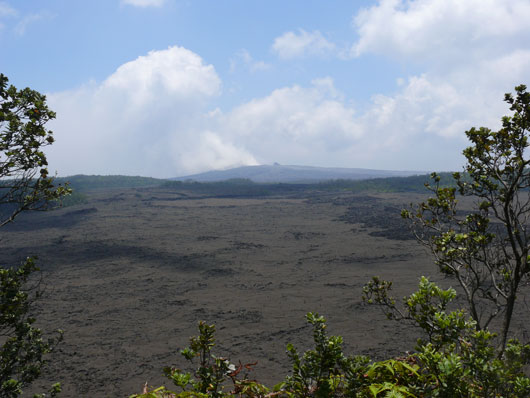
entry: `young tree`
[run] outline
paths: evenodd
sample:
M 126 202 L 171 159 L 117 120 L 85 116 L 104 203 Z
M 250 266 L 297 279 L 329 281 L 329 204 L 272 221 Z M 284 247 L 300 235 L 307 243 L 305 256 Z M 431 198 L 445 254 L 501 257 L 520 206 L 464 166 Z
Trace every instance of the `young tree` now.
M 71 191 L 65 186 L 54 187 L 52 178 L 48 175 L 47 160 L 42 148 L 53 143 L 52 131 L 45 129 L 45 124 L 55 117 L 55 113 L 48 109 L 45 96 L 28 88 L 19 91 L 12 85 L 8 86 L 8 79 L 0 73 L 0 227 L 12 221 L 23 211 L 47 209 L 50 203 L 55 202 Z M 29 258 L 19 267 L 0 267 L 0 397 L 16 397 L 22 393 L 22 388 L 28 385 L 38 377 L 43 363 L 43 356 L 50 351 L 57 339 L 44 340 L 41 330 L 33 326 L 35 319 L 29 316 L 29 312 L 32 300 L 39 294 L 38 289 L 30 289 L 27 284 L 31 274 L 38 269 L 33 259 Z M 55 386 L 51 391 L 53 395 L 59 387 Z
M 426 185 L 435 195 L 427 201 L 422 203 L 414 210 L 402 212 L 402 216 L 412 221 L 418 239 L 430 248 L 441 272 L 456 278 L 462 289 L 472 317 L 476 322 L 478 331 L 493 326 L 492 320 L 502 315 L 502 322 L 500 326 L 499 357 L 503 354 L 507 343 L 517 298 L 528 286 L 530 271 L 530 191 L 530 158 L 527 152 L 530 127 L 530 95 L 523 84 L 515 88 L 516 94 L 505 94 L 505 101 L 510 105 L 511 115 L 503 117 L 501 130 L 495 132 L 485 127 L 469 129 L 466 134 L 472 145 L 463 151 L 467 162 L 462 173 L 453 173 L 457 188 L 440 186 L 440 177 L 433 172 L 434 185 Z M 475 208 L 468 213 L 458 210 L 459 195 L 474 198 Z

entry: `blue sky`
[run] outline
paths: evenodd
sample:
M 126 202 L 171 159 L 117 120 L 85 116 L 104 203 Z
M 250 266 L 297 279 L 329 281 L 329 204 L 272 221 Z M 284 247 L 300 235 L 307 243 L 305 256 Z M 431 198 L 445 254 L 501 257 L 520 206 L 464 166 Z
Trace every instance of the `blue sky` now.
M 0 1 L 0 70 L 19 88 L 28 86 L 47 94 L 50 107 L 57 112 L 57 119 L 50 124 L 57 142 L 47 150 L 51 170 L 61 175 L 83 174 L 120 174 L 168 177 L 249 164 L 289 164 L 405 170 L 460 170 L 463 164 L 461 150 L 466 146 L 465 131 L 474 125 L 498 128 L 501 115 L 508 113 L 502 95 L 518 84 L 530 82 L 530 0 L 383 0 L 379 1 L 251 0 L 101 0 L 83 1 L 61 0 Z

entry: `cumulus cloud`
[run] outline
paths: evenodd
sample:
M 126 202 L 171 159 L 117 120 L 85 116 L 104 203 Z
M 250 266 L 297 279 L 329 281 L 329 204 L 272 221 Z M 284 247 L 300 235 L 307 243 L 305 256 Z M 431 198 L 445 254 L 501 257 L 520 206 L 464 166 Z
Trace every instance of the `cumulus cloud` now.
M 295 85 L 274 90 L 267 96 L 255 99 L 236 107 L 226 114 L 215 113 L 211 116 L 216 122 L 213 129 L 221 136 L 240 145 L 260 163 L 307 164 L 311 165 L 399 169 L 417 169 L 418 162 L 430 164 L 439 169 L 447 169 L 458 162 L 459 152 L 465 142 L 457 137 L 483 114 L 472 113 L 473 107 L 468 105 L 451 86 L 429 81 L 426 75 L 405 80 L 402 92 L 392 96 L 376 95 L 364 107 L 363 112 L 359 112 L 344 97 L 329 77 L 314 80 L 309 87 Z M 450 117 L 456 114 L 457 119 Z
M 347 104 L 331 78 L 315 79 L 309 87 L 293 86 L 274 90 L 267 96 L 252 100 L 224 113 L 218 109 L 208 109 L 212 99 L 220 94 L 221 82 L 212 65 L 206 65 L 198 55 L 182 47 L 171 47 L 166 50 L 151 52 L 121 66 L 102 82 L 92 82 L 78 89 L 48 95 L 50 107 L 57 111 L 58 117 L 51 125 L 57 140 L 49 151 L 50 168 L 66 174 L 84 173 L 105 174 L 131 174 L 167 177 L 190 174 L 202 171 L 277 161 L 285 163 L 336 165 L 336 155 L 344 160 L 350 156 L 349 151 L 364 134 L 360 129 L 353 107 Z
M 202 122 L 204 111 L 209 100 L 220 94 L 221 82 L 213 66 L 205 64 L 198 55 L 182 47 L 171 47 L 165 50 L 151 52 L 121 66 L 103 82 L 90 84 L 72 91 L 48 94 L 49 105 L 59 115 L 52 125 L 57 141 L 50 149 L 50 164 L 53 169 L 65 173 L 132 174 L 168 177 L 194 170 L 185 169 L 179 155 L 184 147 L 189 149 Z M 206 158 L 203 168 L 208 168 L 221 163 L 223 150 L 227 150 L 227 156 L 235 163 L 248 160 L 247 154 L 243 153 L 241 159 L 237 158 L 234 147 L 225 142 L 219 149 L 215 159 L 209 164 Z M 217 143 L 210 140 L 207 150 L 211 152 Z
M 530 31 L 528 20 L 530 16 L 530 3 L 525 0 L 469 0 L 465 1 L 455 0 L 381 0 L 378 4 L 360 11 L 354 18 L 354 24 L 360 37 L 353 47 L 354 54 L 358 56 L 365 53 L 376 53 L 394 57 L 421 60 L 453 60 L 458 62 L 457 57 L 463 57 L 462 61 L 467 61 L 474 56 L 481 56 L 485 53 L 509 51 L 527 43 Z
M 167 177 L 194 173 L 209 170 L 277 161 L 286 164 L 302 164 L 400 169 L 417 169 L 419 164 L 431 165 L 432 169 L 455 169 L 460 160 L 458 154 L 465 144 L 462 132 L 474 125 L 496 123 L 505 108 L 499 106 L 499 95 L 494 103 L 483 102 L 498 92 L 490 87 L 465 92 L 454 85 L 427 74 L 411 77 L 402 81 L 401 89 L 393 95 L 375 95 L 360 114 L 344 97 L 329 77 L 314 80 L 308 88 L 296 85 L 273 90 L 269 95 L 246 102 L 224 113 L 220 109 L 208 110 L 209 101 L 219 94 L 221 82 L 211 65 L 205 65 L 199 56 L 184 48 L 172 47 L 167 50 L 155 51 L 121 66 L 102 83 L 92 83 L 71 92 L 56 93 L 49 96 L 50 106 L 58 111 L 58 119 L 53 126 L 58 140 L 50 150 L 51 167 L 66 173 L 133 174 Z M 498 69 L 509 64 L 512 59 L 505 59 L 493 65 L 484 64 L 483 69 Z M 519 54 L 526 62 L 530 67 L 530 54 Z
M 315 164 L 330 163 L 330 157 L 355 143 L 361 134 L 356 123 L 354 108 L 343 103 L 342 98 L 335 88 L 330 78 L 315 80 L 310 87 L 292 86 L 274 90 L 268 96 L 254 99 L 235 108 L 225 115 L 217 115 L 217 129 L 234 142 L 238 142 L 261 163 L 270 163 L 277 161 L 284 163 Z
M 121 0 L 121 3 L 125 5 L 129 5 L 137 7 L 145 8 L 146 7 L 161 7 L 167 1 L 165 0 Z
M 166 50 L 149 52 L 147 56 L 141 56 L 136 59 L 121 66 L 109 77 L 104 81 L 100 90 L 126 95 L 128 102 L 136 108 L 142 108 L 150 104 L 157 104 L 159 98 L 168 97 L 174 100 L 187 101 L 217 95 L 220 91 L 220 81 L 212 65 L 204 65 L 201 58 L 192 52 L 181 47 L 172 47 Z
M 502 100 L 504 92 L 509 91 L 516 85 L 530 80 L 530 26 L 526 22 L 530 16 L 530 2 L 519 0 L 508 2 L 500 0 L 471 0 L 463 2 L 456 0 L 381 0 L 374 6 L 361 10 L 353 19 L 359 38 L 352 48 L 353 54 L 358 57 L 371 53 L 424 68 L 422 73 L 399 78 L 396 93 L 374 95 L 366 112 L 358 120 L 364 132 L 370 130 L 380 150 L 387 150 L 390 158 L 401 164 L 408 157 L 418 163 L 431 164 L 433 168 L 454 169 L 461 161 L 459 154 L 467 143 L 464 132 L 473 126 L 499 127 L 499 118 L 508 111 Z M 376 147 L 366 142 L 367 153 L 375 151 Z
M 394 95 L 375 95 L 361 113 L 357 111 L 336 88 L 331 78 L 315 79 L 310 87 L 293 86 L 276 89 L 267 96 L 250 101 L 235 108 L 227 114 L 216 114 L 216 131 L 233 142 L 237 142 L 261 163 L 307 164 L 329 166 L 361 167 L 395 169 L 418 169 L 418 164 L 429 164 L 434 169 L 450 170 L 461 160 L 459 154 L 465 143 L 461 136 L 473 123 L 483 121 L 488 109 L 477 111 L 468 97 L 463 97 L 450 85 L 432 81 L 424 75 L 411 78 L 403 83 L 403 90 Z M 469 93 L 469 97 L 484 93 Z
M 462 162 L 461 152 L 467 143 L 464 134 L 470 127 L 484 125 L 494 128 L 499 127 L 499 118 L 507 111 L 502 102 L 502 91 L 498 87 L 486 86 L 461 87 L 428 74 L 424 74 L 403 80 L 400 90 L 390 95 L 376 94 L 363 107 L 363 112 L 357 111 L 336 88 L 331 78 L 315 79 L 309 87 L 295 85 L 274 90 L 267 96 L 254 99 L 237 107 L 225 114 L 217 112 L 211 116 L 217 121 L 211 125 L 219 136 L 237 143 L 260 163 L 308 164 L 326 166 L 364 167 L 385 169 L 432 170 L 457 170 Z M 497 67 L 484 64 L 484 68 Z
M 221 81 L 213 66 L 205 64 L 199 55 L 180 47 L 151 52 L 121 66 L 104 81 L 91 83 L 70 92 L 55 93 L 49 96 L 50 106 L 59 113 L 54 125 L 57 141 L 50 149 L 51 167 L 63 173 L 135 174 L 168 177 L 242 165 L 278 162 L 282 163 L 390 169 L 456 170 L 462 163 L 461 151 L 468 144 L 463 132 L 474 126 L 499 127 L 499 118 L 508 111 L 502 100 L 504 93 L 520 83 L 530 81 L 530 29 L 521 20 L 528 20 L 526 3 L 518 0 L 509 3 L 490 0 L 463 2 L 452 0 L 383 0 L 374 6 L 363 10 L 354 18 L 359 39 L 353 48 L 360 62 L 364 54 L 373 53 L 395 59 L 415 62 L 418 73 L 398 77 L 396 86 L 383 93 L 376 93 L 358 107 L 348 101 L 330 77 L 315 79 L 310 84 L 282 87 L 230 109 L 213 109 L 213 100 L 221 94 Z M 273 49 L 281 58 L 338 53 L 337 49 L 318 32 L 309 33 L 302 30 L 285 34 L 275 40 Z M 242 49 L 233 62 L 252 71 L 266 68 Z
M 297 32 L 287 32 L 275 39 L 271 49 L 281 58 L 286 59 L 308 56 L 320 56 L 328 54 L 335 50 L 335 45 L 329 41 L 318 31 L 308 32 L 300 28 Z

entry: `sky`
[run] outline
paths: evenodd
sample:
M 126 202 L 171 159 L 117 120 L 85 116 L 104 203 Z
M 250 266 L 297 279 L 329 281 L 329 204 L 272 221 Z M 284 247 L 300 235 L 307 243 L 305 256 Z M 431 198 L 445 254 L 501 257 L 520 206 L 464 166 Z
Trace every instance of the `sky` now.
M 468 144 L 464 131 L 474 127 L 500 128 L 500 118 L 510 112 L 502 98 L 517 85 L 530 83 L 530 0 L 280 0 L 0 0 L 0 71 L 18 88 L 29 87 L 47 95 L 48 106 L 58 114 L 47 126 L 54 131 L 55 143 L 46 148 L 50 171 L 60 176 L 79 174 L 124 174 L 166 178 L 246 165 L 273 164 L 425 171 L 461 170 L 464 163 L 462 151 Z

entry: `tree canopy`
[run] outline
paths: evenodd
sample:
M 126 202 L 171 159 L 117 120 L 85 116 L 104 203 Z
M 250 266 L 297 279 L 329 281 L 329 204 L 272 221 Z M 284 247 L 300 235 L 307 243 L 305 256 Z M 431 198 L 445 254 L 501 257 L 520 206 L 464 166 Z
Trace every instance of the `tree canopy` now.
M 20 90 L 9 84 L 7 77 L 0 73 L 0 227 L 10 222 L 23 211 L 48 209 L 50 203 L 59 199 L 70 192 L 69 188 L 64 186 L 55 187 L 47 169 L 47 160 L 42 148 L 53 143 L 52 131 L 46 129 L 45 124 L 56 116 L 47 106 L 45 96 L 28 88 Z M 38 268 L 33 258 L 27 258 L 19 267 L 0 266 L 0 359 L 0 398 L 10 398 L 19 396 L 23 389 L 39 377 L 44 361 L 44 355 L 51 351 L 60 338 L 60 334 L 46 340 L 41 330 L 34 326 L 35 318 L 29 316 L 31 303 L 39 294 L 38 285 L 32 288 L 28 284 L 30 277 Z M 56 384 L 49 392 L 53 396 L 60 390 Z
M 45 96 L 29 88 L 19 90 L 12 85 L 8 85 L 8 78 L 0 73 L 0 227 L 12 221 L 21 212 L 29 210 L 39 210 L 46 209 L 53 200 L 59 199 L 68 192 L 68 188 L 64 186 L 55 187 L 47 169 L 48 163 L 43 149 L 54 142 L 52 131 L 46 128 L 46 123 L 55 118 L 56 114 L 48 108 Z
M 528 136 L 530 132 L 530 94 L 524 85 L 515 87 L 516 95 L 506 94 L 505 99 L 512 114 L 502 118 L 502 128 L 496 132 L 484 127 L 471 129 L 465 133 L 472 144 L 463 153 L 467 162 L 462 173 L 454 173 L 456 187 L 441 187 L 439 177 L 433 173 L 434 184 L 428 186 L 435 196 L 418 206 L 415 211 L 404 211 L 402 215 L 414 223 L 419 241 L 430 247 L 440 271 L 455 278 L 460 285 L 468 304 L 469 311 L 479 330 L 491 326 L 494 318 L 502 316 L 502 325 L 498 330 L 500 334 L 499 351 L 500 356 L 507 343 L 517 298 L 529 287 L 530 263 L 530 161 Z M 459 196 L 474 198 L 475 207 L 469 213 L 459 210 Z

